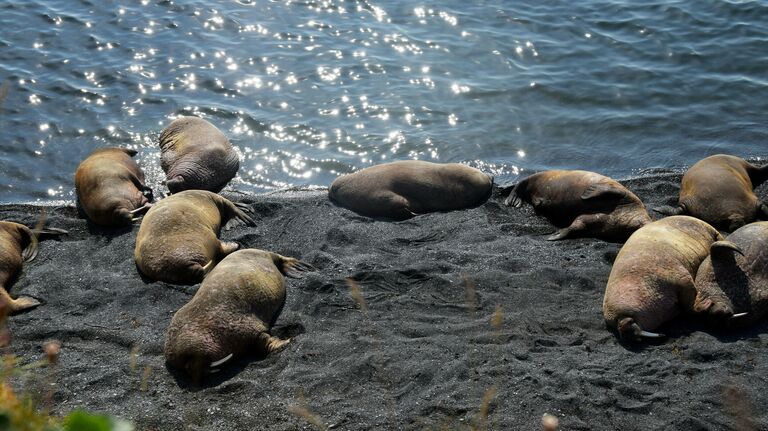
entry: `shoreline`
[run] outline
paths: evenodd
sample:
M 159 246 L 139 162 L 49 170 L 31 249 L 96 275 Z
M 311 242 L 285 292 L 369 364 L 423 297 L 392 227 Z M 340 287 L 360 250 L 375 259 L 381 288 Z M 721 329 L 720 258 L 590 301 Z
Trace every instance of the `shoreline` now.
M 622 345 L 604 325 L 601 312 L 602 294 L 619 245 L 594 239 L 544 240 L 555 229 L 526 205 L 519 209 L 504 207 L 502 193 L 510 184 L 495 187 L 489 202 L 470 210 L 422 215 L 403 222 L 374 221 L 332 205 L 325 191 L 277 191 L 256 195 L 224 191 L 224 196 L 253 206 L 257 227 L 238 227 L 222 233 L 221 238 L 299 258 L 319 269 L 299 280 L 287 279 L 288 299 L 272 333 L 295 337 L 285 350 L 259 360 L 239 359 L 198 389 L 176 379 L 165 367 L 162 346 L 170 318 L 194 293 L 198 287 L 143 282 L 133 263 L 133 247 L 138 226 L 116 232 L 90 226 L 78 217 L 74 206 L 0 204 L 1 218 L 34 225 L 42 206 L 47 208 L 47 225 L 71 231 L 61 241 L 42 241 L 37 259 L 28 264 L 10 289 L 11 295 L 27 294 L 43 300 L 43 306 L 8 319 L 13 339 L 9 350 L 27 363 L 39 357 L 43 341 L 54 338 L 63 342 L 53 393 L 53 413 L 64 414 L 76 408 L 113 414 L 135 422 L 137 429 L 313 429 L 305 419 L 291 412 L 292 405 L 307 409 L 334 429 L 397 429 L 461 428 L 475 421 L 486 394 L 491 394 L 486 422 L 491 429 L 537 429 L 545 412 L 559 417 L 561 429 L 635 429 L 640 422 L 645 429 L 720 429 L 734 426 L 727 391 L 736 391 L 758 428 L 768 426 L 768 396 L 761 389 L 768 371 L 768 362 L 760 360 L 768 343 L 768 322 L 731 333 L 719 333 L 682 317 L 663 328 L 668 337 L 656 344 Z M 621 181 L 650 208 L 676 201 L 681 173 L 662 172 Z M 352 277 L 365 300 L 366 314 L 351 295 L 346 279 Z M 756 189 L 761 200 L 768 196 L 768 186 Z M 131 366 L 131 351 L 136 348 L 135 367 Z

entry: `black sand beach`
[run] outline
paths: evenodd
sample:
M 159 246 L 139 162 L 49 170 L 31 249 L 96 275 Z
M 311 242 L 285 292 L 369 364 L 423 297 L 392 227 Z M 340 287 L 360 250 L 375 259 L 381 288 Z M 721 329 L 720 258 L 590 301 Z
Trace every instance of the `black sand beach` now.
M 162 351 L 165 332 L 173 313 L 191 298 L 197 288 L 142 281 L 132 260 L 137 227 L 117 233 L 89 227 L 73 207 L 48 208 L 48 225 L 71 231 L 60 241 L 43 241 L 38 258 L 26 266 L 10 292 L 34 296 L 45 301 L 38 309 L 9 318 L 13 338 L 10 350 L 28 363 L 40 357 L 43 341 L 57 338 L 63 345 L 53 392 L 53 411 L 62 414 L 78 408 L 113 414 L 134 421 L 140 430 L 290 430 L 315 428 L 304 418 L 292 412 L 306 408 L 330 429 L 466 429 L 473 424 L 495 430 L 537 429 L 545 412 L 557 415 L 563 430 L 614 429 L 716 430 L 737 427 L 734 415 L 759 430 L 768 428 L 768 362 L 765 358 L 768 323 L 734 333 L 720 333 L 683 318 L 660 330 L 670 336 L 662 342 L 637 346 L 623 345 L 604 326 L 601 311 L 603 291 L 619 245 L 588 238 L 548 243 L 543 236 L 555 230 L 527 206 L 520 209 L 503 207 L 501 189 L 485 204 L 472 210 L 426 215 L 398 223 L 372 221 L 330 204 L 324 191 L 289 191 L 256 196 L 227 195 L 253 206 L 258 226 L 224 232 L 222 238 L 300 258 L 319 269 L 300 280 L 289 280 L 288 301 L 273 333 L 296 337 L 286 350 L 261 360 L 240 360 L 209 379 L 208 384 L 197 388 L 166 370 Z M 663 172 L 623 182 L 650 207 L 675 203 L 680 175 Z M 40 213 L 39 207 L 20 205 L 0 206 L 0 218 L 34 225 Z M 351 296 L 346 277 L 352 277 L 363 294 L 365 309 Z M 478 420 L 485 393 L 490 401 L 486 421 Z

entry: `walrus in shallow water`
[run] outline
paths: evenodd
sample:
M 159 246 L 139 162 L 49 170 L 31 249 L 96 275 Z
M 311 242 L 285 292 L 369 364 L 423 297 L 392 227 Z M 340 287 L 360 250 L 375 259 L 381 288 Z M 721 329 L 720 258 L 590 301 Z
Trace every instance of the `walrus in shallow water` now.
M 39 306 L 41 301 L 31 297 L 21 296 L 16 299 L 12 299 L 7 290 L 8 284 L 22 268 L 23 262 L 30 262 L 38 255 L 38 237 L 55 236 L 68 233 L 67 231 L 53 228 L 39 229 L 31 229 L 26 226 L 16 223 L 4 221 L 0 221 L 0 303 L 8 307 L 11 313 Z
M 78 167 L 75 174 L 75 185 L 78 204 L 88 218 L 95 224 L 110 227 L 116 227 L 129 225 L 137 218 L 137 214 L 147 210 L 151 206 L 152 190 L 144 184 L 145 179 L 142 171 L 132 158 L 138 153 L 134 150 L 121 148 L 104 148 L 96 150 L 87 157 Z
M 329 190 L 329 198 L 335 204 L 371 218 L 398 220 L 405 220 L 420 214 L 439 211 L 448 211 L 476 207 L 485 202 L 491 196 L 493 179 L 480 170 L 458 163 L 442 164 L 411 160 L 394 162 L 370 167 L 338 178 L 333 182 Z
M 699 266 L 709 253 L 710 244 L 723 238 L 717 230 L 705 222 L 689 216 L 672 216 L 646 225 L 631 235 L 616 257 L 608 280 L 603 303 L 603 313 L 607 326 L 616 329 L 622 339 L 636 340 L 645 337 L 662 337 L 651 332 L 676 316 L 682 311 L 692 311 L 696 292 L 693 279 Z
M 189 189 L 198 189 L 219 192 L 236 175 L 239 168 L 239 157 L 224 134 L 217 128 L 207 121 L 196 117 L 180 117 L 174 121 L 162 131 L 159 140 L 161 151 L 161 166 L 166 175 L 166 185 L 172 194 Z
M 223 224 L 227 229 L 235 224 L 255 225 L 255 222 L 239 208 L 248 209 L 247 205 L 236 204 L 214 193 L 201 190 L 187 190 L 173 195 L 156 203 L 145 215 L 137 235 L 135 251 L 135 261 L 140 272 L 150 279 L 182 284 L 194 284 L 200 282 L 216 263 L 239 247 L 238 243 L 221 241 L 217 238 Z
M 245 249 L 231 254 L 222 260 L 205 278 L 192 300 L 175 313 L 168 329 L 164 348 L 166 361 L 170 366 L 184 371 L 197 382 L 210 371 L 211 366 L 217 366 L 235 356 L 253 354 L 262 356 L 280 349 L 291 340 L 273 337 L 269 332 L 277 319 L 284 305 L 286 297 L 285 275 L 294 277 L 313 267 L 296 259 L 261 250 Z
M 560 230 L 546 239 L 550 240 L 558 240 L 570 237 L 589 236 L 611 241 L 624 242 L 634 231 L 652 221 L 645 207 L 637 196 L 615 180 L 593 172 L 576 170 L 551 170 L 534 174 L 519 182 L 505 200 L 505 204 L 520 207 L 523 201 L 530 203 L 537 214 L 544 216 Z
M 705 259 L 698 270 L 695 282 L 697 295 L 693 310 L 708 316 L 717 323 L 729 326 L 741 326 L 751 324 L 763 319 L 768 313 L 768 236 L 768 222 L 757 222 L 743 226 L 728 236 L 726 240 L 713 243 L 710 248 L 710 256 Z
M 732 231 L 759 218 L 768 218 L 768 207 L 758 199 L 753 190 L 768 178 L 768 166 L 757 167 L 738 157 L 720 154 L 708 157 L 695 164 L 683 175 L 677 208 L 662 207 L 655 210 L 660 213 L 671 215 L 684 214 L 699 218 L 719 229 Z

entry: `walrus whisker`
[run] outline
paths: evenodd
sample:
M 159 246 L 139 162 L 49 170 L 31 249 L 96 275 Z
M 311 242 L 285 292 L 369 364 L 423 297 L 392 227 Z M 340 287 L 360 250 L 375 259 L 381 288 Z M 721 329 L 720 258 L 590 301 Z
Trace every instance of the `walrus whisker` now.
M 225 363 L 231 359 L 234 355 L 235 354 L 231 353 L 230 354 L 219 360 L 210 363 L 210 367 L 213 368 L 217 367 Z

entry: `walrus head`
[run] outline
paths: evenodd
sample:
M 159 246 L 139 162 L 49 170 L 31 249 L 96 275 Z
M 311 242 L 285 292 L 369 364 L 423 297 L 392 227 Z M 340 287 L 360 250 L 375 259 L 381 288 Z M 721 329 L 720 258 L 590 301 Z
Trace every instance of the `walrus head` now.
M 617 330 L 621 339 L 631 341 L 639 341 L 645 338 L 662 338 L 664 335 L 643 330 L 632 317 L 624 317 L 617 323 Z
M 170 367 L 183 372 L 197 385 L 218 366 L 232 358 L 233 354 L 225 355 L 220 352 L 221 348 L 214 338 L 203 328 L 190 328 L 186 325 L 176 330 L 173 335 L 170 330 L 166 340 L 165 351 L 166 362 Z

